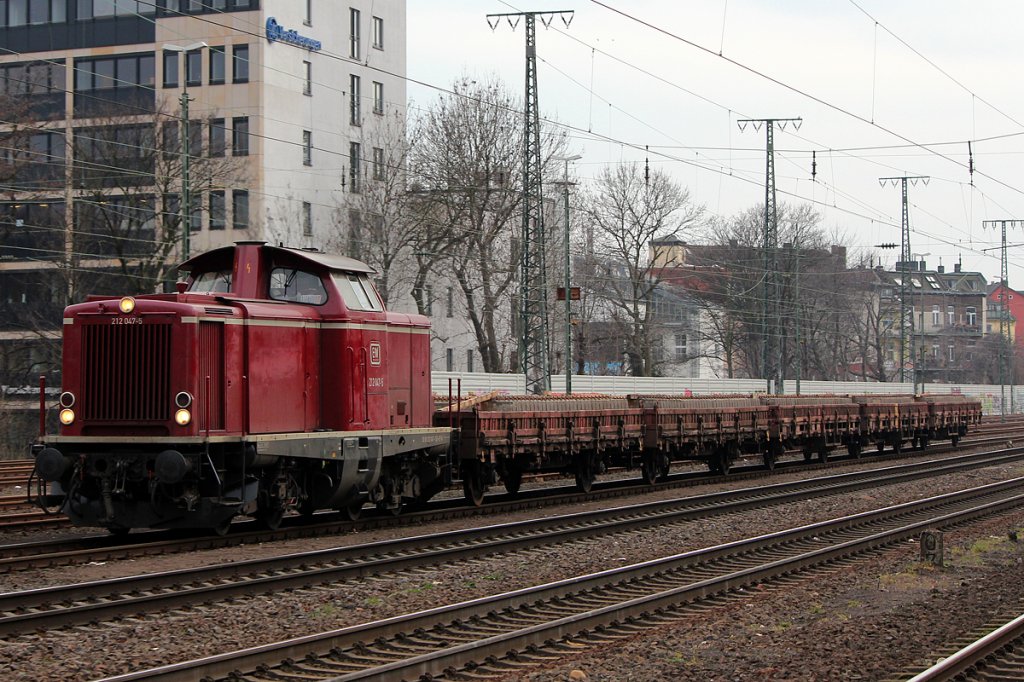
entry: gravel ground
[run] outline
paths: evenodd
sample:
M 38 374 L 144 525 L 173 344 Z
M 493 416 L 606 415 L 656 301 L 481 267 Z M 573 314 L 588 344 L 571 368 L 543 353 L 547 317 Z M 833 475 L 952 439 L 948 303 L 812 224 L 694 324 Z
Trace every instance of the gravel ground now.
M 840 568 L 824 580 L 820 575 L 784 589 L 763 591 L 710 612 L 594 651 L 587 648 L 556 666 L 520 674 L 508 679 L 565 680 L 573 673 L 603 680 L 883 679 L 935 652 L 937 645 L 992 620 L 1001 607 L 1024 599 L 1020 548 L 1006 539 L 1008 529 L 1024 529 L 1023 512 L 946 534 L 946 550 L 953 561 L 943 570 L 926 570 L 917 563 L 916 545 L 908 544 L 855 567 Z M 557 546 L 397 576 L 272 595 L 259 595 L 179 612 L 24 636 L 0 642 L 0 680 L 87 680 L 350 625 L 676 553 L 1024 474 L 1021 466 L 1006 466 L 761 510 L 611 537 L 601 541 Z M 7 590 L 152 571 L 394 537 L 395 531 L 376 532 L 55 569 L 2 577 L 2 589 Z M 485 519 L 488 524 L 539 515 L 534 512 Z M 431 527 L 431 532 L 469 525 L 464 521 Z M 638 498 L 680 497 L 679 490 Z M 709 486 L 685 494 L 706 492 L 723 486 Z M 567 509 L 551 509 L 544 514 L 566 513 Z M 799 477 L 778 475 L 772 482 Z M 574 506 L 572 512 L 597 505 Z

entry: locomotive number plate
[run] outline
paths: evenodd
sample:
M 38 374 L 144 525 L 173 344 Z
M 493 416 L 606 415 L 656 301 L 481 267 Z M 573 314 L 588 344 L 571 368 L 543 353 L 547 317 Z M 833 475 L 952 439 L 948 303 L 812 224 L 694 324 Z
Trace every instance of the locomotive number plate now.
M 133 325 L 142 324 L 143 321 L 141 317 L 129 317 L 125 318 L 117 317 L 111 319 L 111 325 Z

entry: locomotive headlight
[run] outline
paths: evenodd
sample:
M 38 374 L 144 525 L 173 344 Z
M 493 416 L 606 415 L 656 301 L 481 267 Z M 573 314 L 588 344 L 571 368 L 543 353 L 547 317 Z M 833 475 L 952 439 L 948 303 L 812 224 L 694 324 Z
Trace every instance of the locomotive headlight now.
M 68 391 L 66 391 L 61 393 L 59 400 L 59 403 L 62 408 L 69 408 L 73 407 L 75 402 L 75 398 L 74 394 Z
M 175 413 L 175 422 L 180 426 L 185 426 L 189 424 L 191 420 L 191 414 L 189 410 L 185 409 L 178 409 Z
M 130 297 L 122 297 L 119 302 L 119 308 L 122 313 L 127 314 L 133 312 L 135 308 L 136 303 L 134 298 Z
M 184 391 L 180 391 L 175 397 L 175 401 L 176 405 L 180 408 L 186 408 L 190 406 L 193 399 L 190 393 Z
M 74 422 L 75 418 L 75 414 L 73 410 L 69 408 L 64 408 L 59 413 L 59 419 L 61 423 L 66 426 L 70 425 Z

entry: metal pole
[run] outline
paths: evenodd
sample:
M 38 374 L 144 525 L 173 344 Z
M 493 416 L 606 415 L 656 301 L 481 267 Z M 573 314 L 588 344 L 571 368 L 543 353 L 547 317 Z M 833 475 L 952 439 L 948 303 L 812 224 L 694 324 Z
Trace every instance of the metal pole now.
M 570 220 L 568 168 L 569 160 L 565 159 L 564 188 L 564 216 L 565 228 L 564 232 L 565 246 L 565 268 L 564 279 L 565 313 L 565 392 L 569 396 L 572 392 L 572 340 L 571 317 L 570 238 Z
M 180 205 L 180 221 L 183 232 L 182 240 L 183 260 L 187 260 L 190 255 L 191 209 L 190 174 L 190 137 L 189 114 L 189 98 L 187 92 L 187 85 L 184 85 L 180 99 L 182 122 L 181 126 L 182 136 L 181 144 L 182 188 L 182 195 Z

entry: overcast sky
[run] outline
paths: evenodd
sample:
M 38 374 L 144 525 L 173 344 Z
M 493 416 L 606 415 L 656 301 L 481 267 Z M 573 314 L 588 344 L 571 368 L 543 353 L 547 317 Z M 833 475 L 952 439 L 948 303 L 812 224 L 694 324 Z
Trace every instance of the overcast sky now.
M 408 76 L 433 86 L 449 87 L 457 77 L 500 77 L 514 93 L 524 88 L 524 29 L 503 23 L 493 32 L 484 17 L 493 12 L 575 10 L 568 29 L 556 17 L 548 30 L 537 26 L 540 115 L 572 127 L 572 151 L 583 155 L 575 170 L 582 179 L 594 177 L 604 165 L 645 158 L 672 174 L 709 213 L 729 217 L 764 200 L 765 131 L 739 130 L 737 119 L 802 117 L 801 129 L 775 130 L 776 170 L 779 202 L 816 202 L 827 228 L 842 231 L 855 248 L 900 241 L 900 188 L 879 185 L 880 176 L 929 175 L 931 182 L 909 187 L 912 250 L 933 266 L 963 261 L 964 270 L 980 270 L 991 281 L 998 281 L 999 267 L 997 229 L 983 228 L 982 221 L 1024 218 L 1024 90 L 1019 28 L 1024 25 L 1024 3 L 1005 1 L 762 0 L 536 1 L 529 4 L 484 0 L 408 0 Z M 1024 289 L 1024 247 L 1010 247 L 1010 285 Z M 409 96 L 415 105 L 428 105 L 439 91 L 409 83 Z M 1024 226 L 1008 230 L 1008 244 L 1024 244 Z M 875 252 L 891 267 L 899 249 Z M 975 173 L 968 174 L 968 141 L 972 142 Z M 811 151 L 817 155 L 817 182 L 811 182 Z

